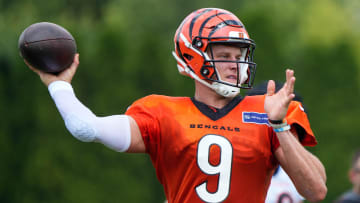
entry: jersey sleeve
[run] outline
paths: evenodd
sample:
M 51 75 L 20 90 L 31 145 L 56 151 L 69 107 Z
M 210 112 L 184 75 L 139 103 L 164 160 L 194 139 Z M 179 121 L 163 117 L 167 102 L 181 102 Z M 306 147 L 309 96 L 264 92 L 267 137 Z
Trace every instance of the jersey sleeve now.
M 307 116 L 301 103 L 296 101 L 294 101 L 290 103 L 288 111 L 286 118 L 287 122 L 293 127 L 296 127 L 301 141 L 302 145 L 307 146 L 315 146 L 317 143 L 316 139 L 312 130 Z
M 125 114 L 132 117 L 136 122 L 139 128 L 146 148 L 146 152 L 152 154 L 156 157 L 158 145 L 160 137 L 160 130 L 159 121 L 157 115 L 158 111 L 154 108 L 153 109 L 154 104 L 151 99 L 151 96 L 149 96 L 136 101 L 132 104 L 127 110 Z
M 315 146 L 317 143 L 316 139 L 310 125 L 307 115 L 304 110 L 300 102 L 294 101 L 292 101 L 289 106 L 286 118 L 288 124 L 291 125 L 291 128 L 296 128 L 300 141 L 303 146 Z M 273 131 L 274 135 L 273 134 L 272 139 L 273 149 L 277 149 L 280 145 L 277 137 Z

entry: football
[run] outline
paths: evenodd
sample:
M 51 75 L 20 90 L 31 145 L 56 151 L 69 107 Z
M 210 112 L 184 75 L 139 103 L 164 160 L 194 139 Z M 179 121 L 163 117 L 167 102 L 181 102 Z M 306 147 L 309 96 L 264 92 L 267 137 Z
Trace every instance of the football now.
M 18 46 L 20 53 L 21 57 L 26 60 L 29 64 L 35 68 L 45 72 L 50 73 L 56 74 L 66 69 L 72 64 L 74 56 L 76 53 L 77 46 L 73 36 L 66 29 L 59 25 L 53 23 L 47 22 L 40 22 L 31 25 L 25 29 L 19 37 Z

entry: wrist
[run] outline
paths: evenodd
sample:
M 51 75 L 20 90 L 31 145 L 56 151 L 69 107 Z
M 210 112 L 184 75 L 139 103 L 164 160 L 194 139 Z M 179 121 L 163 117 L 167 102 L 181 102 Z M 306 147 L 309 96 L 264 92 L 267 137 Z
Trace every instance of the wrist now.
M 268 122 L 269 124 L 273 129 L 276 133 L 281 132 L 287 131 L 290 130 L 291 127 L 290 126 L 287 122 L 286 119 L 278 120 L 274 120 L 268 119 Z
M 73 88 L 72 88 L 71 84 L 65 81 L 59 80 L 51 82 L 48 86 L 48 90 L 51 96 L 53 97 L 53 96 L 56 92 L 62 90 L 62 91 L 66 90 L 64 91 L 69 91 L 73 92 Z
M 286 125 L 286 126 L 279 128 L 273 128 L 274 132 L 279 133 L 280 132 L 289 131 L 291 129 L 290 125 Z
M 272 124 L 281 124 L 286 122 L 286 120 L 285 119 L 281 119 L 277 120 L 268 119 L 269 123 Z

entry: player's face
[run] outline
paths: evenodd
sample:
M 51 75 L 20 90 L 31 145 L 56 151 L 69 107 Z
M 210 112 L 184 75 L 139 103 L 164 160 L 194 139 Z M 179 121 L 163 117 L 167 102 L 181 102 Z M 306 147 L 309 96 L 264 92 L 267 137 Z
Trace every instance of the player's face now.
M 219 44 L 215 44 L 211 46 L 212 52 L 208 53 L 210 57 L 211 57 L 215 60 L 228 61 L 237 61 L 241 60 L 243 48 L 240 48 L 236 46 L 232 46 Z M 239 71 L 240 65 L 239 63 L 231 62 L 215 62 L 215 66 L 222 81 L 231 83 L 236 85 L 238 81 L 238 76 L 240 79 Z
M 354 186 L 354 187 L 359 188 L 360 188 L 360 158 L 359 158 L 354 166 L 351 171 L 351 180 Z

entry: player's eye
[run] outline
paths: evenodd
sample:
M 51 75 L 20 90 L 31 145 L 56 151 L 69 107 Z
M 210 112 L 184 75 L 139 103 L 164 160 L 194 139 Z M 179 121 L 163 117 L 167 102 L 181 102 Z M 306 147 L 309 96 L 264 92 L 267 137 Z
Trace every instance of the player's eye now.
M 223 53 L 222 54 L 218 54 L 217 57 L 217 58 L 222 59 L 228 59 L 230 57 L 229 54 Z

